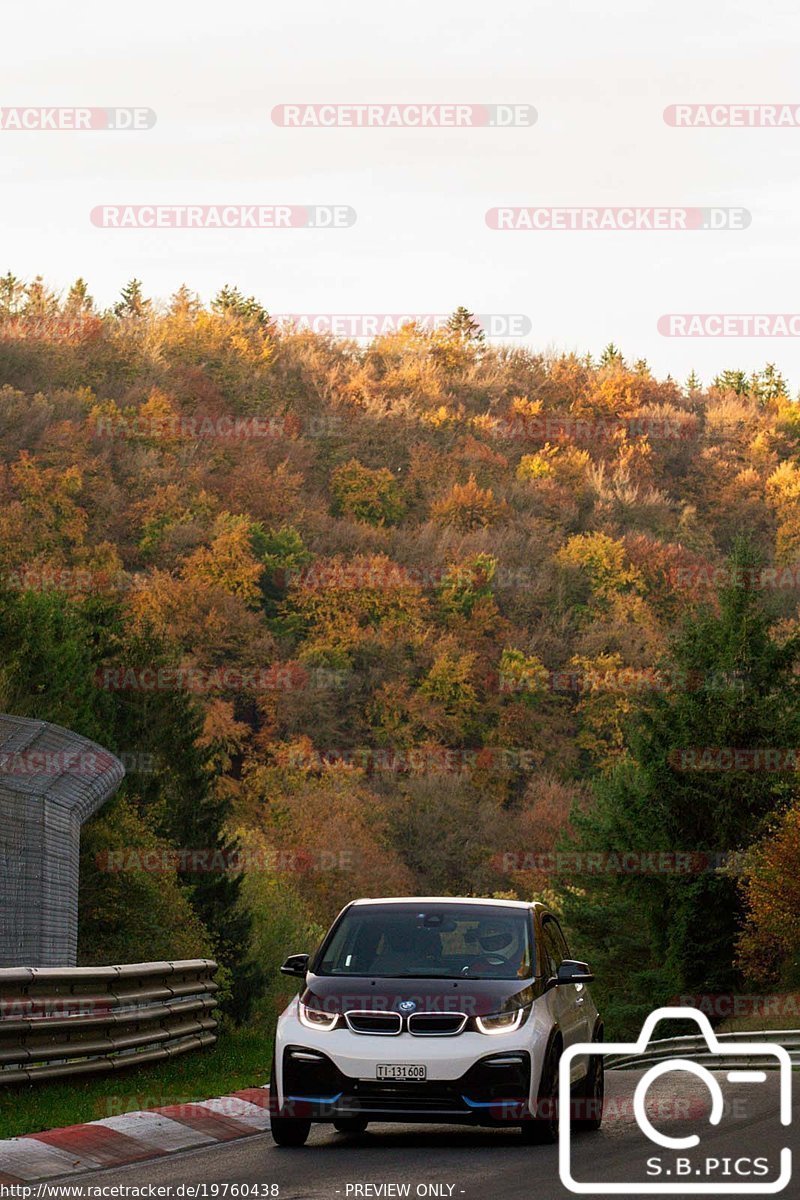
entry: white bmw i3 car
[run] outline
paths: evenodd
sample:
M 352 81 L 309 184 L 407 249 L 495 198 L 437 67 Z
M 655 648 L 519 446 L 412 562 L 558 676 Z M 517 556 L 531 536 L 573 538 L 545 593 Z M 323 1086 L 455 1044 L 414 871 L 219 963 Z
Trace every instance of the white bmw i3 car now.
M 281 971 L 303 981 L 300 993 L 283 1012 L 277 1024 L 270 1093 L 271 1131 L 278 1146 L 303 1146 L 314 1122 L 329 1122 L 341 1133 L 361 1134 L 370 1122 L 421 1122 L 519 1125 L 526 1141 L 555 1141 L 558 1128 L 558 1061 L 563 1050 L 578 1042 L 602 1042 L 603 1026 L 587 986 L 593 979 L 586 964 L 571 959 L 558 919 L 541 903 L 469 898 L 411 898 L 360 899 L 349 904 L 338 916 L 315 955 L 297 954 L 287 959 Z M 600 1127 L 603 1102 L 602 1055 L 577 1056 L 571 1070 L 571 1117 L 574 1127 L 590 1130 Z

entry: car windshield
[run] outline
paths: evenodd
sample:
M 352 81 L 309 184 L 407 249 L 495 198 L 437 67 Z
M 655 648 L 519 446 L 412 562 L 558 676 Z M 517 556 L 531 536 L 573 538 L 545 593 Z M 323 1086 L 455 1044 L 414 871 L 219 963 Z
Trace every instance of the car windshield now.
M 519 979 L 531 977 L 534 972 L 529 914 L 527 910 L 487 905 L 423 905 L 355 906 L 347 910 L 324 944 L 315 970 L 317 974 L 340 976 L 377 976 L 385 978 L 449 978 Z

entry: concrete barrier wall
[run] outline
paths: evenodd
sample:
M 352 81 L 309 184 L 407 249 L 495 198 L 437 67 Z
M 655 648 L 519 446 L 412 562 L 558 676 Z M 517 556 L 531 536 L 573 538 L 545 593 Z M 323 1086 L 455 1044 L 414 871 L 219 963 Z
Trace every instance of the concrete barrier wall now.
M 117 758 L 90 740 L 50 723 L 0 714 L 0 968 L 22 964 L 39 967 L 75 966 L 77 954 L 79 843 L 81 825 L 113 795 L 124 777 L 124 768 Z

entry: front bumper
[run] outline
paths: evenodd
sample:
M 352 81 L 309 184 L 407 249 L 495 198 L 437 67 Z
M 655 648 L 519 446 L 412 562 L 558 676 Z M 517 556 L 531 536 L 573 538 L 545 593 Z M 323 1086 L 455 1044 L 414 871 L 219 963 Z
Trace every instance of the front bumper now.
M 375 1063 L 387 1059 L 380 1055 L 370 1063 L 369 1074 L 347 1074 L 327 1054 L 300 1044 L 287 1044 L 281 1053 L 282 1101 L 279 1109 L 276 1101 L 275 1114 L 328 1122 L 348 1117 L 365 1117 L 371 1120 L 412 1122 L 417 1121 L 441 1121 L 490 1125 L 505 1122 L 519 1122 L 527 1118 L 531 1080 L 531 1058 L 526 1049 L 486 1051 L 484 1038 L 483 1055 L 471 1061 L 465 1070 L 450 1078 L 428 1078 L 423 1081 L 387 1081 L 375 1079 Z

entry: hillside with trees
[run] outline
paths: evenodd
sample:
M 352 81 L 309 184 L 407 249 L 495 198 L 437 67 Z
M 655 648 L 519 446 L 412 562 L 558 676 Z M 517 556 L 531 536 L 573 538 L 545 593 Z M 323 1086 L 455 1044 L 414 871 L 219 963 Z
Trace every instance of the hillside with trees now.
M 110 311 L 99 311 L 81 279 L 63 297 L 7 274 L 0 282 L 0 710 L 61 722 L 121 755 L 128 775 L 119 796 L 87 829 L 82 852 L 80 954 L 83 964 L 215 954 L 224 965 L 230 1014 L 271 1013 L 283 990 L 275 971 L 287 951 L 309 949 L 341 905 L 357 895 L 452 893 L 547 898 L 564 913 L 576 956 L 590 958 L 602 989 L 625 977 L 627 994 L 612 1003 L 611 1029 L 628 1035 L 652 1007 L 679 994 L 786 988 L 800 984 L 800 809 L 796 754 L 800 741 L 800 406 L 773 365 L 751 376 L 731 369 L 712 381 L 660 379 L 612 345 L 597 358 L 489 344 L 466 309 L 435 331 L 411 324 L 362 344 L 276 324 L 261 303 L 228 285 L 206 306 L 187 287 L 158 304 L 132 279 Z

